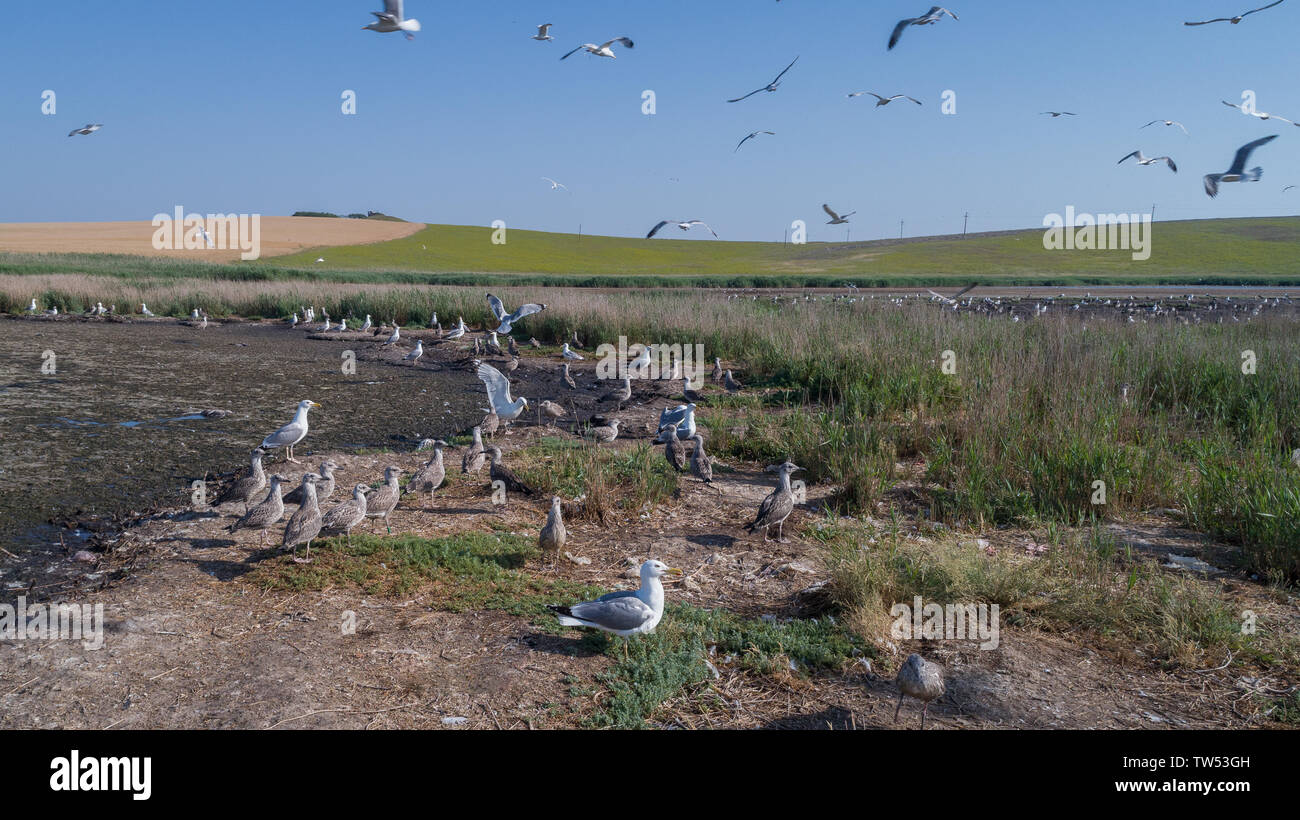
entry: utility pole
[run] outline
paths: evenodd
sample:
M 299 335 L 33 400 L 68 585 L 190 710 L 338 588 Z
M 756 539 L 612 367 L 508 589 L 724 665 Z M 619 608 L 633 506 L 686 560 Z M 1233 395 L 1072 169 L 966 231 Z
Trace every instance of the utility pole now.
M 899 238 L 901 239 L 903 238 L 904 226 L 904 222 L 901 218 L 900 221 L 900 229 Z
M 582 234 L 582 225 L 580 222 L 578 233 L 578 240 L 579 244 L 581 242 Z
M 846 244 L 849 240 L 851 232 L 851 228 L 846 228 Z
M 964 214 L 962 237 L 965 238 L 967 234 L 967 227 L 968 225 L 969 211 Z
M 1155 220 L 1156 205 L 1157 204 L 1153 203 L 1151 211 L 1151 217 L 1153 223 Z

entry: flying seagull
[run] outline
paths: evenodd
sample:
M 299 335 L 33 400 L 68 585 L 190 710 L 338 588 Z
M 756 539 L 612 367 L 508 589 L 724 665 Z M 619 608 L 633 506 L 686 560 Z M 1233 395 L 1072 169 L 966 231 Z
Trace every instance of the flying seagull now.
M 103 124 L 88 124 L 80 129 L 75 129 L 68 134 L 69 138 L 76 135 L 90 135 L 103 127 Z
M 656 224 L 649 232 L 646 236 L 646 240 L 652 238 L 666 225 L 675 224 L 683 231 L 688 231 L 697 225 L 703 226 L 707 229 L 717 238 L 716 232 L 709 226 L 701 220 L 678 221 L 674 220 L 663 220 Z
M 1077 116 L 1074 112 L 1062 111 L 1045 111 L 1040 113 L 1040 115 L 1049 115 L 1053 118 L 1058 118 L 1064 115 L 1073 116 Z
M 869 94 L 877 99 L 875 106 L 878 107 L 886 105 L 893 101 L 901 98 L 905 98 L 919 105 L 922 105 L 921 101 L 904 94 L 897 94 L 887 98 L 873 92 L 860 91 L 852 93 L 848 95 L 850 98 Z
M 1163 160 L 1173 172 L 1177 174 L 1177 168 L 1175 162 L 1169 156 L 1149 157 L 1144 156 L 1140 149 L 1123 157 L 1117 164 L 1120 164 L 1130 158 L 1136 158 L 1138 165 L 1152 165 Z
M 629 49 L 633 49 L 634 45 L 632 40 L 626 37 L 617 37 L 598 46 L 590 43 L 583 44 L 562 56 L 560 59 L 563 60 L 575 53 L 585 49 L 587 52 L 596 56 L 605 57 L 617 59 L 611 47 L 614 43 L 619 43 Z
M 946 14 L 956 20 L 960 19 L 954 13 L 940 6 L 932 6 L 928 12 L 920 17 L 900 20 L 896 25 L 889 39 L 888 49 L 892 50 L 900 39 L 904 29 L 910 25 L 918 26 L 938 23 L 942 18 Z
M 568 190 L 567 186 L 555 180 L 544 176 L 541 178 L 551 184 L 551 190 L 555 190 L 562 189 Z
M 1177 126 L 1187 134 L 1187 130 L 1180 122 L 1169 120 L 1162 120 L 1158 119 L 1152 121 L 1141 127 L 1142 129 L 1158 123 L 1162 123 L 1166 126 Z
M 499 298 L 489 293 L 487 297 L 489 308 L 493 315 L 500 323 L 495 332 L 501 334 L 509 334 L 512 330 L 512 326 L 526 317 L 540 312 L 546 309 L 546 304 L 525 304 L 521 306 L 512 313 L 506 313 L 504 306 Z
M 780 81 L 784 74 L 790 70 L 800 57 L 796 56 L 796 58 L 781 72 L 776 77 L 771 83 L 750 93 L 738 98 L 727 100 L 730 103 L 738 102 L 762 91 L 773 92 L 779 87 Z
M 955 305 L 959 298 L 971 290 L 978 286 L 978 283 L 972 283 L 955 294 L 951 297 L 947 297 L 932 290 L 928 291 L 932 296 L 942 301 L 946 304 Z
M 1227 172 L 1220 174 L 1209 174 L 1204 177 L 1204 185 L 1207 195 L 1213 198 L 1217 195 L 1220 183 L 1232 182 L 1259 181 L 1262 175 L 1262 167 L 1256 167 L 1248 172 L 1244 172 L 1245 165 L 1253 151 L 1260 146 L 1274 140 L 1278 135 L 1274 134 L 1251 142 L 1238 149 L 1231 166 Z
M 1255 117 L 1262 120 L 1279 120 L 1294 125 L 1300 126 L 1300 124 L 1283 117 L 1249 109 L 1243 104 L 1236 104 L 1226 101 L 1220 101 L 1226 105 L 1238 109 L 1244 114 Z
M 553 36 L 549 35 L 549 30 L 553 24 L 551 23 L 547 23 L 538 26 L 538 30 L 537 34 L 532 36 L 532 39 L 540 41 L 548 41 L 555 40 Z
M 857 211 L 849 212 L 841 216 L 831 209 L 827 204 L 823 204 L 823 210 L 832 218 L 827 224 L 831 225 L 844 224 L 848 223 L 848 217 L 854 215 Z
M 1184 25 L 1189 26 L 1198 26 L 1218 22 L 1228 22 L 1235 25 L 1239 23 L 1246 17 L 1257 12 L 1265 10 L 1281 4 L 1284 0 L 1278 0 L 1270 4 L 1232 17 L 1220 18 L 1197 22 L 1185 22 Z
M 1289 190 L 1298 187 L 1295 185 L 1288 185 L 1283 188 L 1284 193 Z
M 756 138 L 759 134 L 775 135 L 775 132 L 767 131 L 756 131 L 751 133 L 741 140 L 733 151 L 733 153 L 739 150 L 742 145 L 749 140 Z
M 375 22 L 363 27 L 363 30 L 371 30 L 382 33 L 402 31 L 407 40 L 415 39 L 413 32 L 421 31 L 421 26 L 418 20 L 405 18 L 403 11 L 403 0 L 384 0 L 385 12 L 371 12 L 377 18 Z

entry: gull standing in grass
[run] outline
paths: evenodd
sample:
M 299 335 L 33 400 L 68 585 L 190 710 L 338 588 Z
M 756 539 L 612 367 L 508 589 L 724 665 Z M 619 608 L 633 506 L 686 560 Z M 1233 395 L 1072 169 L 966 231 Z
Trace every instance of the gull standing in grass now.
M 552 497 L 547 519 L 539 535 L 539 547 L 543 554 L 550 552 L 554 555 L 553 568 L 557 567 L 559 554 L 563 549 L 567 540 L 567 532 L 563 519 L 561 498 L 557 495 Z
M 441 486 L 446 476 L 443 454 L 443 449 L 449 444 L 440 439 L 433 442 L 434 452 L 429 461 L 419 470 L 415 474 L 407 485 L 407 492 L 428 492 L 432 498 L 437 489 Z
M 553 426 L 558 419 L 565 415 L 566 411 L 562 406 L 554 402 L 547 400 L 541 402 L 540 409 L 541 413 L 547 417 L 549 426 Z
M 1153 164 L 1164 161 L 1173 172 L 1177 174 L 1177 167 L 1173 160 L 1167 156 L 1145 157 L 1140 149 L 1125 156 L 1119 160 L 1117 164 L 1121 164 L 1125 161 L 1131 158 L 1136 158 L 1137 163 L 1144 166 Z
M 679 423 L 670 423 L 660 430 L 658 440 L 665 443 L 665 458 L 678 474 L 686 471 L 686 458 L 685 447 L 677 435 Z
M 690 438 L 694 444 L 694 449 L 691 456 L 690 465 L 692 474 L 706 484 L 711 484 L 713 479 L 712 461 L 705 452 L 703 438 L 697 433 Z
M 716 382 L 722 380 L 724 374 L 720 359 L 719 357 L 715 357 L 713 369 L 711 375 L 711 379 Z
M 37 299 L 33 298 L 28 306 L 25 311 L 29 313 L 34 313 L 38 311 Z
M 606 443 L 614 441 L 618 436 L 618 428 L 621 423 L 620 419 L 612 419 L 607 424 L 588 428 L 586 432 L 586 436 L 599 442 Z
M 484 384 L 488 395 L 490 408 L 502 421 L 512 421 L 518 418 L 527 407 L 528 403 L 527 398 L 512 399 L 510 391 L 510 383 L 506 376 L 494 367 L 485 363 L 479 363 L 476 371 L 479 378 Z
M 230 485 L 217 500 L 214 506 L 218 506 L 236 501 L 242 503 L 247 514 L 252 499 L 266 486 L 267 482 L 261 458 L 265 455 L 265 450 L 258 448 L 250 451 L 250 468 L 248 474 L 240 478 Z
M 408 40 L 414 39 L 414 32 L 421 31 L 421 26 L 418 20 L 405 18 L 403 10 L 403 0 L 384 0 L 385 12 L 370 12 L 377 18 L 375 22 L 363 27 L 363 30 L 370 30 L 382 33 L 387 33 L 401 31 Z
M 1246 17 L 1250 15 L 1273 7 L 1281 4 L 1284 0 L 1278 0 L 1267 5 L 1231 17 L 1221 18 L 1217 18 L 1209 20 L 1196 22 L 1185 22 L 1184 26 L 1199 26 L 1219 22 L 1228 22 L 1234 25 L 1239 23 Z
M 565 342 L 562 347 L 561 356 L 566 359 L 571 360 L 584 360 L 583 356 L 570 350 L 569 343 Z
M 549 34 L 549 29 L 554 25 L 550 23 L 538 25 L 538 32 L 530 38 L 539 41 L 549 41 L 554 40 L 554 37 Z
M 231 534 L 241 529 L 255 529 L 259 531 L 259 544 L 265 545 L 266 531 L 282 519 L 285 509 L 284 501 L 281 496 L 281 486 L 287 479 L 283 476 L 277 474 L 270 476 L 270 489 L 265 499 L 259 504 L 246 511 L 244 515 L 227 529 Z
M 548 609 L 555 613 L 560 624 L 564 626 L 591 627 L 626 638 L 632 635 L 652 632 L 662 618 L 664 609 L 664 590 L 661 579 L 665 575 L 682 576 L 682 571 L 652 559 L 643 563 L 640 568 L 641 585 L 640 590 L 610 593 L 594 601 L 584 602 L 569 606 L 548 605 Z
M 776 471 L 779 475 L 779 483 L 777 489 L 763 500 L 755 520 L 746 527 L 747 532 L 751 533 L 760 528 L 764 530 L 764 542 L 769 541 L 769 529 L 774 526 L 778 529 L 777 540 L 781 543 L 787 542 L 783 537 L 783 524 L 792 512 L 794 507 L 794 498 L 790 480 L 791 474 L 795 471 L 804 469 L 787 460 L 784 464 L 768 466 L 767 471 Z
M 748 141 L 755 138 L 761 134 L 771 135 L 775 135 L 775 132 L 769 131 L 756 131 L 749 134 L 739 142 L 733 152 L 738 152 L 739 148 L 745 144 Z
M 697 403 L 702 401 L 702 396 L 695 390 L 691 386 L 691 381 L 688 377 L 682 379 L 683 385 L 683 397 L 686 402 L 691 403 Z
M 888 44 L 888 50 L 892 50 L 896 46 L 904 31 L 909 26 L 917 26 L 937 24 L 945 14 L 955 20 L 960 20 L 955 14 L 945 8 L 938 6 L 932 6 L 930 10 L 920 17 L 903 19 L 898 22 L 892 32 Z
M 646 235 L 646 239 L 653 238 L 659 231 L 663 227 L 670 224 L 674 224 L 683 231 L 687 231 L 696 226 L 702 226 L 707 229 L 717 239 L 717 234 L 711 227 L 702 221 L 697 219 L 683 221 L 671 220 L 663 220 L 656 224 Z
M 385 484 L 374 490 L 367 502 L 366 518 L 382 518 L 387 528 L 389 516 L 396 506 L 400 497 L 400 490 L 398 484 L 400 476 L 400 469 L 394 465 L 389 465 L 385 470 Z M 391 533 L 391 527 L 387 530 Z
M 316 488 L 317 502 L 322 503 L 327 501 L 334 491 L 336 483 L 334 473 L 338 466 L 333 460 L 326 460 L 320 466 Z M 283 497 L 285 502 L 300 505 L 303 500 L 303 493 L 299 486 Z
M 1187 130 L 1180 122 L 1169 120 L 1162 120 L 1158 119 L 1150 122 L 1143 126 L 1139 130 L 1155 124 L 1162 123 L 1166 126 L 1178 126 L 1186 134 L 1188 134 Z
M 726 370 L 724 374 L 724 385 L 726 390 L 730 393 L 738 393 L 743 389 L 743 385 L 734 379 L 731 370 Z
M 1239 148 L 1228 171 L 1220 174 L 1209 174 L 1204 177 L 1204 185 L 1207 195 L 1213 198 L 1217 196 L 1220 183 L 1255 181 L 1259 181 L 1262 175 L 1262 167 L 1256 167 L 1248 171 L 1244 171 L 1245 165 L 1253 151 L 1260 146 L 1269 142 L 1279 136 L 1275 134 L 1253 141 Z
M 780 72 L 772 82 L 741 97 L 733 99 L 727 100 L 728 103 L 735 103 L 761 92 L 773 92 L 777 90 L 780 84 L 781 79 L 793 66 L 799 58 L 798 56 L 784 69 Z
M 304 400 L 299 403 L 294 417 L 290 422 L 266 437 L 261 445 L 261 449 L 270 449 L 282 446 L 286 447 L 286 461 L 290 463 L 297 463 L 293 456 L 293 447 L 305 438 L 308 432 L 308 411 L 312 408 L 321 406 L 310 400 Z
M 345 533 L 350 547 L 350 532 L 366 518 L 367 510 L 367 501 L 366 494 L 370 492 L 370 488 L 364 484 L 357 484 L 354 488 L 353 498 L 345 501 L 335 506 L 325 514 L 322 520 L 322 531 L 334 533 L 341 531 Z
M 832 219 L 825 224 L 831 225 L 846 224 L 849 222 L 848 217 L 854 215 L 856 211 L 849 212 L 845 214 L 841 215 L 832 210 L 829 205 L 824 203 L 822 208 Z
M 304 502 L 290 519 L 286 527 L 282 543 L 284 549 L 293 548 L 293 562 L 298 563 L 310 563 L 310 543 L 320 532 L 322 525 L 322 519 L 315 493 L 315 485 L 318 480 L 316 474 L 306 473 L 302 479 Z M 297 557 L 297 545 L 306 543 L 306 556 L 302 558 Z
M 565 60 L 569 56 L 579 51 L 585 50 L 590 54 L 601 57 L 617 59 L 611 47 L 616 43 L 618 43 L 629 49 L 634 48 L 634 42 L 630 39 L 626 37 L 618 37 L 599 45 L 588 43 L 581 45 L 562 56 L 560 59 Z
M 421 340 L 417 339 L 417 343 L 415 348 L 403 358 L 403 361 L 409 361 L 414 367 L 424 352 Z
M 487 298 L 491 312 L 500 324 L 494 333 L 509 334 L 512 330 L 514 324 L 519 322 L 525 317 L 538 313 L 546 309 L 546 304 L 526 304 L 522 305 L 512 313 L 507 313 L 501 300 L 497 297 L 489 293 Z
M 924 728 L 929 703 L 943 695 L 945 690 L 942 669 L 938 665 L 923 659 L 919 654 L 913 653 L 908 658 L 897 674 L 896 680 L 900 691 L 900 696 L 893 721 L 897 722 L 899 713 L 904 697 L 909 695 L 924 702 L 920 728 Z
M 598 400 L 602 403 L 612 401 L 616 402 L 618 411 L 623 410 L 623 405 L 631 399 L 632 393 L 631 381 L 630 377 L 624 377 L 622 387 L 604 395 Z
M 516 492 L 528 495 L 535 495 L 536 491 L 516 476 L 514 472 L 504 465 L 500 448 L 495 446 L 488 448 L 491 459 L 489 475 L 492 482 L 501 481 L 510 492 Z
M 462 461 L 462 474 L 476 473 L 483 466 L 485 459 L 485 448 L 482 437 L 481 427 L 477 426 L 472 429 L 473 443 L 463 456 Z

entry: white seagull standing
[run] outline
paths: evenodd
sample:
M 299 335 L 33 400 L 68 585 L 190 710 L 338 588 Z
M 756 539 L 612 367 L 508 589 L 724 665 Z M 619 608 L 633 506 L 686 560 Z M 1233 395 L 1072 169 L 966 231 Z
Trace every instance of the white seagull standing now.
M 104 126 L 101 124 L 88 124 L 81 128 L 75 129 L 68 134 L 69 138 L 76 135 L 89 135 L 101 129 Z
M 893 30 L 888 43 L 888 49 L 892 50 L 900 39 L 904 29 L 911 25 L 919 26 L 938 23 L 942 18 L 946 14 L 956 20 L 960 19 L 954 13 L 940 6 L 932 6 L 928 12 L 920 17 L 904 19 L 898 22 Z
M 599 45 L 588 43 L 579 46 L 561 57 L 560 59 L 563 60 L 575 53 L 585 49 L 587 52 L 596 56 L 605 57 L 616 59 L 616 56 L 611 48 L 613 44 L 618 43 L 629 49 L 633 49 L 634 45 L 632 40 L 626 37 L 618 37 Z
M 385 12 L 370 12 L 377 18 L 375 22 L 363 27 L 363 30 L 370 30 L 382 33 L 401 31 L 408 40 L 414 39 L 413 32 L 421 31 L 421 26 L 418 20 L 405 18 L 403 11 L 403 0 L 384 0 Z
M 1256 167 L 1248 172 L 1244 171 L 1245 165 L 1254 150 L 1276 138 L 1276 134 L 1250 142 L 1238 149 L 1231 166 L 1227 172 L 1220 174 L 1209 174 L 1204 177 L 1204 185 L 1207 195 L 1213 198 L 1218 194 L 1219 183 L 1253 181 L 1259 181 L 1262 175 L 1262 167 Z
M 1186 134 L 1188 134 L 1187 130 L 1180 122 L 1169 120 L 1162 120 L 1158 119 L 1152 121 L 1141 127 L 1142 129 L 1158 123 L 1162 123 L 1166 126 L 1178 126 Z
M 1144 156 L 1140 149 L 1127 155 L 1117 162 L 1118 165 L 1130 158 L 1136 158 L 1138 165 L 1151 165 L 1159 162 L 1164 161 L 1173 172 L 1177 174 L 1177 168 L 1175 162 L 1169 156 L 1148 157 Z
M 37 301 L 34 297 L 25 312 L 35 312 L 38 310 Z
M 1275 0 L 1277 1 L 1259 8 L 1248 11 L 1232 17 L 1222 18 L 1217 18 L 1210 20 L 1195 22 L 1185 22 L 1184 26 L 1198 26 L 1218 22 L 1228 22 L 1234 25 L 1239 23 L 1246 17 L 1255 13 L 1281 4 L 1284 0 Z
M 1236 104 L 1226 101 L 1220 101 L 1226 105 L 1238 109 L 1244 114 L 1255 117 L 1261 120 L 1279 120 L 1294 125 L 1300 126 L 1300 124 L 1283 117 L 1249 109 L 1245 104 Z
M 450 331 L 448 333 L 446 337 L 449 340 L 454 340 L 463 337 L 467 331 L 467 328 L 464 323 L 463 318 L 458 317 L 458 325 Z
M 532 39 L 540 41 L 548 41 L 555 40 L 553 36 L 549 35 L 549 30 L 553 24 L 551 23 L 547 23 L 538 26 L 538 33 L 534 35 L 530 38 Z
M 388 339 L 382 346 L 391 345 L 397 343 L 400 339 L 400 326 L 395 324 L 393 332 Z
M 512 400 L 510 393 L 510 383 L 506 376 L 494 367 L 485 363 L 479 363 L 476 374 L 485 385 L 488 395 L 490 409 L 503 421 L 511 421 L 519 417 L 526 408 L 528 403 L 526 398 L 522 397 Z
M 780 72 L 772 82 L 741 97 L 727 100 L 730 103 L 738 102 L 763 91 L 770 92 L 776 91 L 784 74 L 788 72 L 798 60 L 800 56 L 796 56 L 796 58 L 784 69 Z
M 567 342 L 563 344 L 561 353 L 562 357 L 568 360 L 584 360 L 583 356 L 569 349 L 569 345 Z
M 414 350 L 409 353 L 404 357 L 403 361 L 410 361 L 413 367 L 424 352 L 422 345 L 422 341 L 417 339 L 417 344 Z
M 712 235 L 717 238 L 716 232 L 709 226 L 701 220 L 689 220 L 685 221 L 667 220 L 663 220 L 656 224 L 649 232 L 646 237 L 648 239 L 653 238 L 665 225 L 674 224 L 683 231 L 688 231 L 697 225 L 702 226 L 709 230 Z
M 503 304 L 499 298 L 489 293 L 487 297 L 490 310 L 500 324 L 494 333 L 508 334 L 512 331 L 513 325 L 526 317 L 540 312 L 546 309 L 546 304 L 523 304 L 512 313 L 507 314 Z
M 825 224 L 833 225 L 849 223 L 848 217 L 854 215 L 856 211 L 849 212 L 842 215 L 838 214 L 830 208 L 828 204 L 823 204 L 823 209 L 832 219 Z
M 639 590 L 609 593 L 593 601 L 566 606 L 547 606 L 555 613 L 560 624 L 566 626 L 590 627 L 625 637 L 636 634 L 652 632 L 662 618 L 664 607 L 664 589 L 660 579 L 665 575 L 683 575 L 682 570 L 669 567 L 658 560 L 648 560 L 642 564 L 640 570 L 641 586 Z
M 282 446 L 286 446 L 286 460 L 293 463 L 297 463 L 293 456 L 293 447 L 306 437 L 308 430 L 308 412 L 311 408 L 321 406 L 311 400 L 304 400 L 299 403 L 294 418 L 290 422 L 266 437 L 261 445 L 261 449 L 269 449 Z

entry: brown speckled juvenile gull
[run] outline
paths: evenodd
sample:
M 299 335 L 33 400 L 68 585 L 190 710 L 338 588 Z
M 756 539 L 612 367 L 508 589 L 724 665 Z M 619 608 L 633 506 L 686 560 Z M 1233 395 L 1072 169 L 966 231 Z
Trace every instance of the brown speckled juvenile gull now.
M 230 485 L 216 501 L 214 506 L 219 506 L 227 503 L 238 502 L 243 503 L 245 513 L 248 512 L 252 499 L 266 486 L 267 482 L 262 463 L 262 457 L 266 452 L 260 448 L 250 451 L 250 469 L 248 474 L 238 479 Z
M 794 503 L 790 475 L 795 471 L 804 469 L 787 460 L 784 464 L 768 466 L 767 470 L 779 472 L 779 487 L 763 500 L 755 520 L 745 528 L 751 533 L 760 528 L 764 530 L 764 540 L 769 542 L 769 531 L 772 526 L 778 527 L 777 540 L 784 543 L 782 536 L 783 523 L 793 511 Z
M 350 532 L 366 518 L 367 508 L 366 494 L 371 490 L 366 484 L 357 484 L 354 488 L 353 498 L 335 506 L 325 514 L 322 523 L 322 530 L 328 532 L 345 532 L 350 547 Z
M 287 480 L 279 474 L 270 476 L 270 487 L 266 498 L 259 504 L 251 508 L 237 521 L 227 529 L 231 534 L 241 529 L 255 529 L 259 531 L 259 544 L 265 544 L 266 531 L 282 519 L 285 508 L 280 489 L 281 484 Z
M 318 477 L 310 473 L 304 475 L 302 479 L 305 499 L 303 503 L 290 519 L 286 527 L 282 544 L 285 549 L 293 548 L 293 560 L 297 563 L 310 563 L 310 542 L 319 534 L 322 524 L 322 517 L 315 496 L 315 487 Z M 306 543 L 306 556 L 302 558 L 297 557 L 297 545 Z
M 943 695 L 945 691 L 942 668 L 936 664 L 925 660 L 918 654 L 912 653 L 897 674 L 896 681 L 899 687 L 900 695 L 894 718 L 896 723 L 904 697 L 909 695 L 923 702 L 921 726 L 923 730 L 929 703 Z

